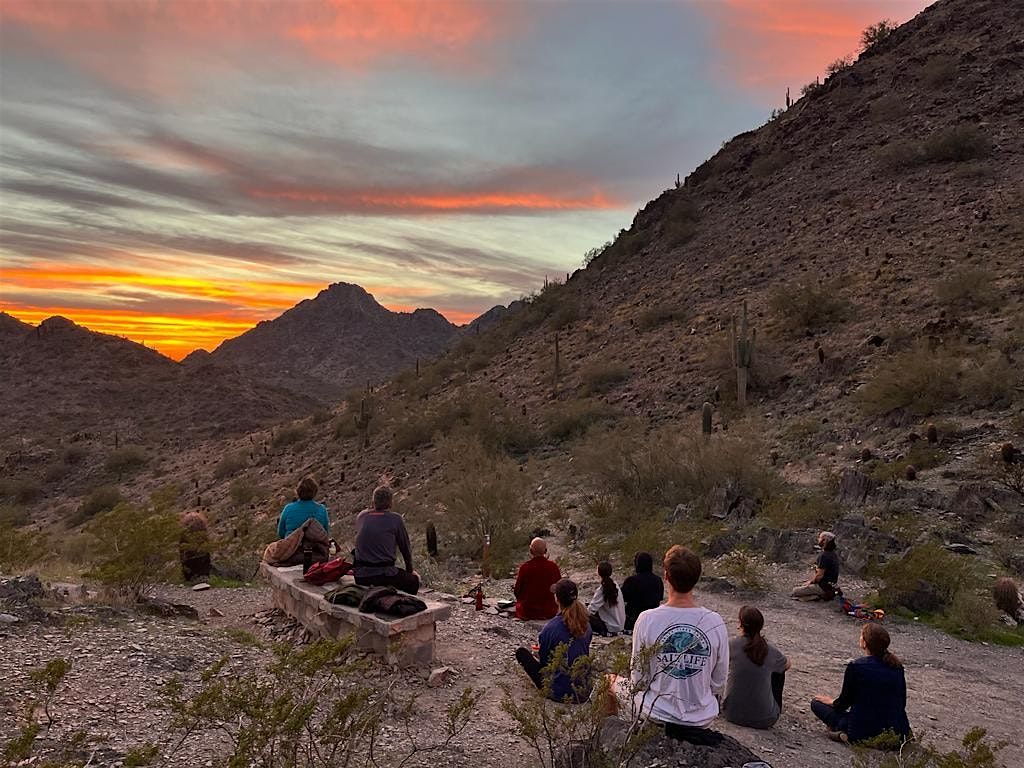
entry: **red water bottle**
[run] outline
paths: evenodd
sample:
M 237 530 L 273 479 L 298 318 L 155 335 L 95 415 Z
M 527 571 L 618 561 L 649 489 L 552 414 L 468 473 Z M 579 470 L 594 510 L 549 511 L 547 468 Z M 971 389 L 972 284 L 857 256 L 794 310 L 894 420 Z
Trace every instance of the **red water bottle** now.
M 484 602 L 483 604 L 484 597 L 482 589 L 482 585 L 478 585 L 475 596 L 475 609 L 478 611 L 482 611 L 484 607 Z

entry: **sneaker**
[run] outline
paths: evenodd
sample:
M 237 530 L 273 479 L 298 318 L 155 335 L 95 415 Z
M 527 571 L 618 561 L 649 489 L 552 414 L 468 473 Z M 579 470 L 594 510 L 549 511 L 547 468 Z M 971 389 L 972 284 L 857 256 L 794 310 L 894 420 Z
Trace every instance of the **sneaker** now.
M 848 734 L 842 731 L 837 731 L 829 730 L 827 733 L 829 739 L 839 743 L 848 744 L 849 740 Z

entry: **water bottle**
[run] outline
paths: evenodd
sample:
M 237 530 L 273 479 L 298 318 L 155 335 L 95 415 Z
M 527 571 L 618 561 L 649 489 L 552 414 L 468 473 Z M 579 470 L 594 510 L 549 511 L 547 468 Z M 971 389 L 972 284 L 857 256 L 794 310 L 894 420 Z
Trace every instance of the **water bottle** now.
M 312 547 L 306 544 L 303 549 L 303 574 L 305 575 L 311 567 L 312 563 Z

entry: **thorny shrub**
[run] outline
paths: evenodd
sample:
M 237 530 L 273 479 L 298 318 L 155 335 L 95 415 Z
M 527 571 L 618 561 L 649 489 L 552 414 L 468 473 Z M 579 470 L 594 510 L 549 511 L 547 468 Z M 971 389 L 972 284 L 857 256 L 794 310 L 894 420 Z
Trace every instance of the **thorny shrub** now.
M 94 561 L 88 575 L 103 584 L 114 593 L 129 599 L 138 600 L 146 596 L 156 584 L 163 582 L 173 574 L 178 557 L 178 544 L 182 530 L 177 518 L 172 512 L 155 508 L 140 508 L 127 503 L 122 503 L 92 520 L 85 531 L 93 541 Z
M 824 284 L 817 286 L 794 282 L 774 290 L 769 299 L 769 307 L 783 326 L 792 331 L 803 332 L 846 320 L 850 313 L 850 304 L 843 298 L 836 284 Z
M 979 309 L 993 307 L 1001 301 L 1001 294 L 995 287 L 995 275 L 989 270 L 977 267 L 965 266 L 956 269 L 935 283 L 934 289 L 937 298 L 945 304 L 955 308 Z
M 871 750 L 871 745 L 854 747 L 854 768 L 1001 768 L 1002 763 L 998 759 L 998 752 L 1005 746 L 1000 743 L 993 744 L 988 741 L 986 729 L 974 727 L 965 734 L 961 742 L 963 748 L 947 752 L 942 752 L 919 742 L 902 742 L 897 739 L 889 745 L 890 752 L 883 754 Z

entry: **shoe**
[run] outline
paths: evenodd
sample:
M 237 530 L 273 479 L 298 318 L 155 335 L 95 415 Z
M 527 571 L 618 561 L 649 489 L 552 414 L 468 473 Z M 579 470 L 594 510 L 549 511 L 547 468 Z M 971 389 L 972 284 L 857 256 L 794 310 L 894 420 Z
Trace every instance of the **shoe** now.
M 827 733 L 829 739 L 839 743 L 848 744 L 849 740 L 848 734 L 842 731 L 837 731 L 829 730 Z

